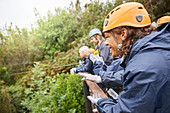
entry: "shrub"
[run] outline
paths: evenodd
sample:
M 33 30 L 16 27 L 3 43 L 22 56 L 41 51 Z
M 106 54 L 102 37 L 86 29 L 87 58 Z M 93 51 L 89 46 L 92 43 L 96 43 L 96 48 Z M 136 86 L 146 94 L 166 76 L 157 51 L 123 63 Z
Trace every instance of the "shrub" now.
M 37 64 L 32 70 L 33 74 L 31 78 L 31 82 L 30 87 L 25 90 L 24 94 L 25 96 L 23 102 L 22 100 L 22 104 L 27 110 L 28 108 L 28 112 L 43 112 L 43 113 L 47 112 L 47 113 L 52 112 L 61 113 L 59 112 L 81 113 L 85 112 L 84 100 L 83 95 L 82 85 L 81 78 L 80 79 L 77 75 L 63 74 L 52 75 L 53 71 L 52 69 L 51 71 L 51 75 L 46 76 L 46 70 L 43 70 L 41 66 L 43 64 Z

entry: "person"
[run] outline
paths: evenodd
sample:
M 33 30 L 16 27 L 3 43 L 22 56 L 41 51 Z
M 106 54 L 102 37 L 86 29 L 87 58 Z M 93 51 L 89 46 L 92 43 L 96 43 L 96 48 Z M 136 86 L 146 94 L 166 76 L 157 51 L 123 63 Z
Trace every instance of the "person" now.
M 110 64 L 113 60 L 113 58 L 110 52 L 110 50 L 105 44 L 105 40 L 102 35 L 101 31 L 99 29 L 95 28 L 96 29 L 92 29 L 89 34 L 89 37 L 91 41 L 92 44 L 93 42 L 93 45 L 96 45 L 95 51 L 95 55 L 98 55 L 103 58 L 104 61 L 106 65 L 110 65 Z
M 79 49 L 80 57 L 83 58 L 84 58 L 84 63 L 80 63 L 79 61 L 79 66 L 76 68 L 74 68 L 70 69 L 70 72 L 72 75 L 79 72 L 87 72 L 93 74 L 93 65 L 92 61 L 88 59 L 88 56 L 93 53 L 90 53 L 89 48 L 87 46 L 83 46 Z
M 164 16 L 160 18 L 159 18 L 156 23 L 157 23 L 158 26 L 162 25 L 162 24 L 170 22 L 170 16 Z
M 96 104 L 99 112 L 104 113 L 170 113 L 170 80 L 170 57 L 169 59 L 170 53 L 170 22 L 166 23 L 165 27 L 160 31 L 152 32 L 151 26 L 151 21 L 149 16 L 146 10 L 142 4 L 135 2 L 129 2 L 118 6 L 111 11 L 106 17 L 104 22 L 103 31 L 106 38 L 106 42 L 105 44 L 109 46 L 114 54 L 122 56 L 122 60 L 121 64 L 124 68 L 124 73 L 122 77 L 123 79 L 123 87 L 124 91 L 118 97 L 118 102 L 114 101 L 113 99 L 105 98 L 98 97 L 88 96 L 88 98 L 91 102 Z
M 121 80 L 122 75 L 124 72 L 123 68 L 120 66 L 121 60 L 119 57 L 114 57 L 114 61 L 108 66 L 105 65 L 103 59 L 100 58 L 102 57 L 98 57 L 100 56 L 90 54 L 90 56 L 88 57 L 93 63 L 93 69 L 94 75 L 86 73 L 79 73 L 77 74 L 85 79 L 82 80 L 87 79 L 97 83 L 102 83 L 103 89 L 104 89 L 108 88 L 106 89 L 112 88 L 119 94 L 121 91 L 122 93 L 122 88 L 119 87 L 122 87 L 122 78 Z
M 170 22 L 170 16 L 164 16 L 160 18 L 159 18 L 156 23 L 158 26 L 157 28 L 158 30 L 159 31 L 166 26 L 167 23 Z
M 112 89 L 117 93 L 119 94 L 123 91 L 122 86 L 123 85 L 122 80 L 122 75 L 124 74 L 124 70 L 123 69 L 120 65 L 121 60 L 120 59 L 120 58 L 117 59 L 112 62 L 109 66 L 105 67 L 104 63 L 101 63 L 103 62 L 97 59 L 94 59 L 97 61 L 93 61 L 92 57 L 91 59 L 93 63 L 93 69 L 94 75 L 86 73 L 78 73 L 78 76 L 80 76 L 84 78 L 81 80 L 86 80 L 84 79 L 90 80 L 99 84 L 100 82 L 100 89 L 101 87 L 103 91 L 106 92 L 111 88 Z M 96 55 L 95 57 L 97 57 Z

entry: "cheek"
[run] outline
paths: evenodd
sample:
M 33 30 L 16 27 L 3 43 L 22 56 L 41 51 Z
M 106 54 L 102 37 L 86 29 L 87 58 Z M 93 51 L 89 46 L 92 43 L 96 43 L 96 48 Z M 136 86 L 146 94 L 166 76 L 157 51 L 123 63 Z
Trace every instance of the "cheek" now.
M 114 48 L 115 44 L 114 40 L 111 38 L 109 38 L 108 41 L 108 45 L 112 48 Z
M 111 48 L 110 52 L 111 52 L 113 57 L 116 57 L 118 52 L 117 43 L 113 40 L 115 39 L 110 39 L 110 43 L 109 41 L 110 44 L 109 44 Z
M 95 42 L 95 40 L 91 40 L 91 42 Z
M 80 57 L 82 57 L 82 53 L 80 53 Z

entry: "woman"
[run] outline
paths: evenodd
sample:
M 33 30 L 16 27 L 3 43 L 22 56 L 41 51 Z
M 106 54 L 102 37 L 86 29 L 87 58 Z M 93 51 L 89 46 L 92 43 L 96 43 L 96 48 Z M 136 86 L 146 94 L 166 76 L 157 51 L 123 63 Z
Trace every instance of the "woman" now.
M 112 54 L 117 55 L 123 56 L 121 65 L 123 66 L 125 71 L 123 76 L 122 76 L 124 92 L 121 93 L 118 98 L 118 103 L 112 99 L 104 98 L 105 99 L 97 98 L 93 98 L 92 96 L 88 96 L 90 101 L 97 104 L 98 110 L 102 113 L 170 113 L 170 52 L 170 22 L 160 31 L 151 33 L 153 29 L 150 27 L 151 23 L 149 16 L 143 5 L 139 3 L 134 2 L 130 2 L 121 5 L 113 9 L 106 17 L 103 28 L 103 31 L 106 38 L 106 44 L 111 50 Z

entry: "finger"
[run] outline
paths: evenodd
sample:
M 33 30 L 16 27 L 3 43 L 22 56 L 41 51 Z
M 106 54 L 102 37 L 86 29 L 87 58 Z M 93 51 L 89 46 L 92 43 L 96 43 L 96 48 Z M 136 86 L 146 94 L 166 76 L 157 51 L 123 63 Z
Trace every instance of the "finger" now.
M 84 76 L 81 80 L 83 81 L 87 79 L 85 78 Z
M 98 98 L 98 94 L 96 92 L 95 97 L 96 98 Z
M 95 98 L 95 94 L 91 95 L 94 97 L 92 98 Z
M 78 76 L 85 77 L 87 77 L 89 75 L 85 73 L 78 73 Z
M 86 97 L 91 101 L 93 97 L 89 96 Z
M 101 94 L 99 92 L 98 94 L 98 98 L 101 98 Z

